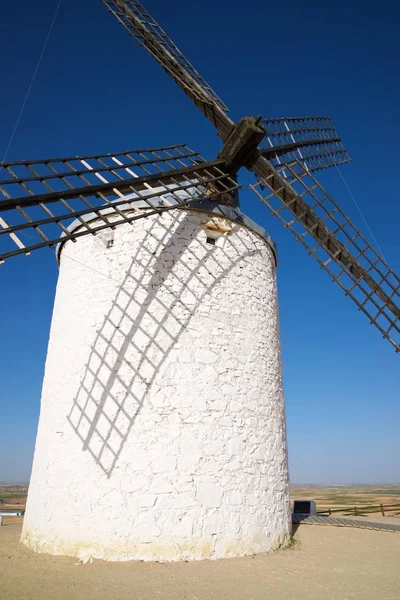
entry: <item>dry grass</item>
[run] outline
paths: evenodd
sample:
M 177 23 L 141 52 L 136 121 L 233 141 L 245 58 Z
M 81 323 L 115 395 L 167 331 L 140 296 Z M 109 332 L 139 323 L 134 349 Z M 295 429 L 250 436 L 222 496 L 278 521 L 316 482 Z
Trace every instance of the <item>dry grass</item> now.
M 3 516 L 3 526 L 10 525 L 22 525 L 23 521 L 23 517 L 21 516 Z

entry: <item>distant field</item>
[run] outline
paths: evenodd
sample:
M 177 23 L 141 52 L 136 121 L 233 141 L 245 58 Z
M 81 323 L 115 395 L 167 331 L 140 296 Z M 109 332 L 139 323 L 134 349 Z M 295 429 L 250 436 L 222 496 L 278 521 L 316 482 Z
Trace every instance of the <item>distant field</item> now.
M 332 508 L 351 506 L 363 506 L 383 504 L 384 505 L 400 503 L 400 485 L 376 486 L 370 486 L 366 485 L 360 486 L 323 486 L 301 485 L 291 485 L 291 500 L 298 499 L 311 499 L 316 501 L 317 505 L 317 509 Z
M 26 502 L 28 485 L 0 483 L 0 509 L 13 509 L 24 510 L 26 506 Z M 3 524 L 5 525 L 9 523 L 18 523 L 22 522 L 22 517 L 10 516 L 3 517 Z
M 23 491 L 19 492 L 11 491 L 12 492 L 6 491 L 2 491 L 0 488 L 0 498 L 7 500 L 11 499 L 16 500 L 22 499 L 26 499 L 27 495 L 27 491 L 21 492 Z
M 0 498 L 7 500 L 11 499 L 15 500 L 22 499 L 26 499 L 27 496 L 28 486 L 27 484 L 20 484 L 4 483 L 0 482 Z
M 335 486 L 291 485 L 291 500 L 298 499 L 311 499 L 316 501 L 318 510 L 332 508 L 377 505 L 381 504 L 386 505 L 400 503 L 400 485 L 374 486 L 365 485 L 361 486 Z M 0 484 L 0 499 L 4 500 L 4 503 L 0 503 L 0 508 L 12 508 L 25 509 L 28 487 L 24 485 Z

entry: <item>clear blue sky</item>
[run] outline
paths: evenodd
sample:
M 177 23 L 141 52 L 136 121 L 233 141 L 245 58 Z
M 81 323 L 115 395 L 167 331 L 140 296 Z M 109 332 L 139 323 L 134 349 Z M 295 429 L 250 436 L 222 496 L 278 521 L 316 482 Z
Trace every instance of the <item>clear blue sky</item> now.
M 210 0 L 200 2 L 147 0 L 146 6 L 231 109 L 233 118 L 261 113 L 266 116 L 331 115 L 354 161 L 342 170 L 391 267 L 400 272 L 400 194 L 398 186 L 398 142 L 400 130 L 400 85 L 398 76 L 400 7 L 391 0 L 368 3 L 349 0 L 330 3 L 312 0 L 283 2 Z M 277 244 L 280 258 L 278 276 L 291 475 L 292 482 L 399 482 L 400 357 L 311 259 L 249 191 L 242 192 L 242 208 L 268 230 Z M 64 0 L 8 158 L 17 159 L 115 151 L 184 141 L 211 159 L 219 149 L 219 142 L 212 127 L 154 61 L 121 28 L 98 0 Z M 41 387 L 57 272 L 53 251 L 45 249 L 28 257 L 13 258 L 0 268 L 1 295 L 0 398 L 0 480 L 28 480 L 30 471 L 39 411 Z M 3 2 L 0 11 L 0 54 L 2 58 L 2 91 L 0 103 L 0 155 L 4 152 L 48 29 L 57 0 Z M 366 234 L 363 223 L 335 169 L 321 175 L 322 182 Z

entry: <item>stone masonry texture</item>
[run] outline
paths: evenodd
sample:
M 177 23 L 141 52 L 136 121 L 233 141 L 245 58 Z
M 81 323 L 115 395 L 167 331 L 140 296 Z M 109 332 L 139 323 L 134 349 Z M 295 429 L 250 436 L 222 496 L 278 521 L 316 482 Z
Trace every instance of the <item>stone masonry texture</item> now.
M 224 219 L 223 232 L 214 245 L 207 242 L 207 226 L 219 224 L 209 212 L 176 210 L 116 228 L 115 232 L 83 237 L 63 245 L 43 386 L 39 426 L 22 541 L 35 551 L 109 560 L 185 560 L 230 557 L 267 551 L 288 544 L 290 537 L 289 484 L 274 252 L 262 237 L 240 224 Z

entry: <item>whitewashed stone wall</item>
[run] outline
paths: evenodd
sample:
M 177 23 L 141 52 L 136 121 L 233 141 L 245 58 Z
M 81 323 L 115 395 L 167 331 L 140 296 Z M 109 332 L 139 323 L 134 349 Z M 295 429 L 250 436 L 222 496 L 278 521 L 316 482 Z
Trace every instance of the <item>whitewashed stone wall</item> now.
M 288 471 L 274 255 L 265 240 L 247 228 L 226 220 L 224 224 L 228 230 L 214 245 L 206 243 L 205 225 L 211 214 L 178 210 L 117 228 L 112 241 L 107 234 L 67 242 L 63 247 L 43 387 L 40 420 L 22 539 L 26 545 L 40 552 L 115 560 L 177 560 L 228 557 L 266 551 L 287 544 L 290 534 Z

